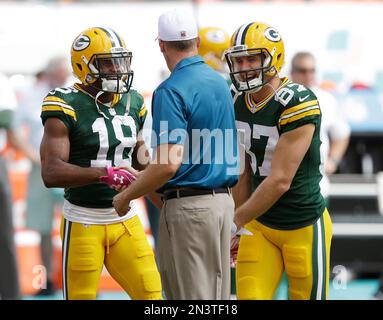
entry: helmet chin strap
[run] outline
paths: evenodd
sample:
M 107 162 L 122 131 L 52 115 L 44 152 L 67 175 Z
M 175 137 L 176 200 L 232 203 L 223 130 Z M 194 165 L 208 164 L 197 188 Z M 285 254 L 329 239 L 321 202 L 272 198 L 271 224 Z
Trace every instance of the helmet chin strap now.
M 103 91 L 99 91 L 96 95 L 95 99 L 95 103 L 97 108 L 98 113 L 102 115 L 105 119 L 109 120 L 109 118 L 101 111 L 97 101 L 100 96 L 104 93 Z

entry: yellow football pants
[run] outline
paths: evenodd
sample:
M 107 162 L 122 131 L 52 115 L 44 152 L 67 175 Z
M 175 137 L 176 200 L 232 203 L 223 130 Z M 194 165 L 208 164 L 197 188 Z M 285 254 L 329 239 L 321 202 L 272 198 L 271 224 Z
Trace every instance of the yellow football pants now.
M 278 230 L 270 228 L 254 220 L 245 226 L 254 235 L 242 235 L 240 240 L 237 261 L 236 278 L 238 299 L 245 299 L 268 300 L 272 299 L 280 281 L 284 270 L 287 274 L 289 286 L 288 294 L 290 299 L 306 299 L 316 300 L 327 299 L 329 280 L 329 268 L 330 248 L 332 236 L 332 224 L 327 208 L 321 217 L 312 225 L 294 230 Z
M 61 235 L 63 242 L 62 258 L 63 268 L 63 285 L 64 299 L 82 299 L 96 299 L 96 295 L 101 272 L 104 264 L 111 275 L 129 295 L 133 299 L 162 299 L 162 291 L 160 278 L 152 249 L 148 242 L 143 227 L 137 215 L 123 222 L 106 225 L 86 225 L 69 221 L 63 218 L 61 225 Z

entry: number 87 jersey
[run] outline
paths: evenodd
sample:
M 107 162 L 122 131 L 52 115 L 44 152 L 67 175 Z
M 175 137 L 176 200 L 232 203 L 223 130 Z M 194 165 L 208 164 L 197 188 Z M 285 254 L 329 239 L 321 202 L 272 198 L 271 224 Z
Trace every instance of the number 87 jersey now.
M 312 91 L 301 85 L 292 82 L 283 77 L 281 84 L 276 93 L 267 97 L 262 101 L 255 103 L 250 94 L 246 93 L 239 94 L 233 91 L 236 121 L 239 143 L 243 144 L 250 159 L 252 174 L 252 186 L 253 192 L 263 180 L 269 175 L 271 168 L 271 161 L 280 136 L 284 133 L 295 129 L 306 124 L 310 123 L 315 125 L 315 131 L 309 148 L 297 171 L 290 188 L 266 213 L 259 217 L 258 221 L 272 228 L 284 230 L 295 229 L 307 226 L 315 222 L 325 209 L 325 203 L 320 191 L 319 183 L 322 177 L 320 170 L 321 161 L 320 152 L 320 135 L 321 113 L 317 98 Z
M 115 100 L 108 106 L 98 102 L 98 108 L 94 98 L 75 84 L 74 87 L 60 88 L 50 91 L 43 101 L 41 116 L 43 125 L 48 118 L 59 118 L 69 130 L 70 148 L 69 163 L 83 167 L 125 166 L 130 165 L 133 151 L 137 141 L 137 134 L 142 129 L 147 113 L 142 96 L 136 91 L 132 89 L 126 94 L 115 94 Z M 65 199 L 71 203 L 79 206 L 91 208 L 112 208 L 112 198 L 117 192 L 106 185 L 100 183 L 79 187 L 65 189 Z

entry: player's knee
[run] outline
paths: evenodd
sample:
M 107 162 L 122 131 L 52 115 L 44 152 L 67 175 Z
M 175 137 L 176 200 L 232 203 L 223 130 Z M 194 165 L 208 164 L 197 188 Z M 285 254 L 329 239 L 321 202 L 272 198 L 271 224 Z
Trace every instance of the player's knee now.
M 260 243 L 262 239 L 259 238 L 261 237 L 260 233 L 255 233 L 251 236 L 243 235 L 242 234 L 240 242 L 237 259 L 237 295 L 238 299 L 243 300 L 261 300 L 266 298 L 262 289 L 260 286 L 260 282 L 255 275 L 253 275 L 252 266 L 260 261 L 261 256 L 263 253 L 263 249 Z
M 140 299 L 149 300 L 162 300 L 162 290 L 161 281 L 159 273 L 157 269 L 152 269 L 150 270 L 146 270 L 140 275 L 140 279 L 142 291 L 140 295 Z
M 263 248 L 260 244 L 262 240 L 261 238 L 262 236 L 258 233 L 255 234 L 251 236 L 247 235 L 242 235 L 241 238 L 239 245 L 237 259 L 238 263 L 243 263 L 241 262 L 250 263 L 254 263 L 259 261 L 261 256 L 263 253 Z
M 101 258 L 97 256 L 97 240 L 93 238 L 83 238 L 79 239 L 73 239 L 71 242 L 71 246 L 70 251 L 71 249 L 70 262 L 70 269 L 73 271 L 83 271 L 88 272 L 97 270 L 99 266 L 98 260 Z
M 265 292 L 260 285 L 260 282 L 256 277 L 252 276 L 245 276 L 237 279 L 237 298 L 240 300 L 264 300 L 273 298 L 271 297 L 266 297 Z
M 288 277 L 300 278 L 304 278 L 309 277 L 311 268 L 310 269 L 311 264 L 311 260 L 309 258 L 309 251 L 307 247 L 303 246 L 291 246 L 285 245 L 282 250 L 283 252 L 283 257 L 285 265 L 285 269 Z

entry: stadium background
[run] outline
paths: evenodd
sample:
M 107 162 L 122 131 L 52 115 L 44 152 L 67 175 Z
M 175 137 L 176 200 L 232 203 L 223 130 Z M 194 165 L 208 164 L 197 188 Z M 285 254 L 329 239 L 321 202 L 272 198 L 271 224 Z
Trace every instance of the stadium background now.
M 338 173 L 331 178 L 333 188 L 330 197 L 330 210 L 334 224 L 334 235 L 332 259 L 332 282 L 330 286 L 330 299 L 370 299 L 378 286 L 378 278 L 383 268 L 383 184 L 379 172 L 383 170 L 382 134 L 383 130 L 383 43 L 380 36 L 383 12 L 383 2 L 379 1 L 264 1 L 81 1 L 0 1 L 0 71 L 9 78 L 18 96 L 32 84 L 34 74 L 45 66 L 48 60 L 55 56 L 69 55 L 71 43 L 79 31 L 92 26 L 103 25 L 108 26 L 120 33 L 133 53 L 134 87 L 145 95 L 146 103 L 150 107 L 151 93 L 168 72 L 156 41 L 157 19 L 162 12 L 175 7 L 192 9 L 197 16 L 200 27 L 211 26 L 223 27 L 230 35 L 240 24 L 257 20 L 270 24 L 280 31 L 285 42 L 286 63 L 281 75 L 288 75 L 290 59 L 298 51 L 310 51 L 316 56 L 318 65 L 317 70 L 321 86 L 334 94 L 350 123 L 352 130 L 351 143 Z M 7 154 L 13 189 L 15 226 L 19 268 L 22 290 L 26 299 L 30 299 L 35 291 L 33 282 L 38 270 L 33 268 L 40 264 L 37 248 L 39 240 L 37 233 L 24 229 L 26 180 L 30 166 L 24 157 L 10 149 Z M 100 283 L 100 298 L 127 298 L 105 272 Z M 61 208 L 57 208 L 54 233 L 55 255 L 55 278 L 58 286 L 60 277 L 60 241 L 58 230 Z M 154 244 L 145 210 L 139 210 L 150 240 Z M 285 284 L 282 284 L 276 298 L 285 299 Z M 145 208 L 145 204 L 140 200 L 136 205 Z M 145 127 L 150 128 L 150 115 Z M 59 292 L 55 298 L 62 298 Z

